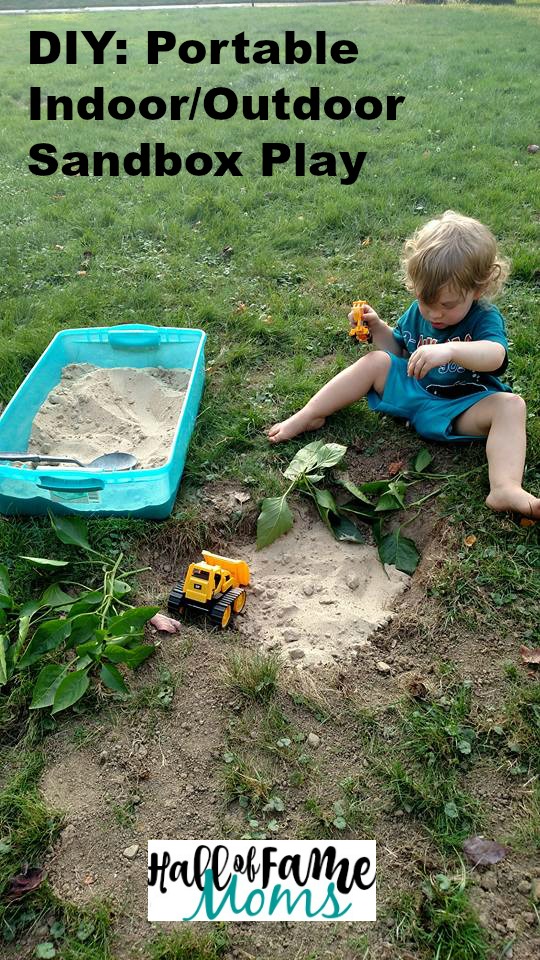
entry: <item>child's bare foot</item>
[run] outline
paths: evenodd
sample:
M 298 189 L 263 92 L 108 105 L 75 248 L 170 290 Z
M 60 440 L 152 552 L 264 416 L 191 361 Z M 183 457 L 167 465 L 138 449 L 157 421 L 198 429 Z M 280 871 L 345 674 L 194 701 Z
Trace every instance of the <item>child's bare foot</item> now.
M 282 442 L 293 438 L 299 434 L 305 431 L 318 429 L 324 425 L 325 421 L 325 417 L 314 417 L 307 411 L 301 410 L 283 422 L 273 425 L 268 432 L 268 438 L 272 443 Z
M 491 491 L 486 500 L 486 504 L 492 509 L 496 511 L 513 511 L 520 514 L 524 517 L 534 520 L 540 520 L 540 500 L 527 492 L 520 487 L 509 487 L 507 488 L 497 488 Z

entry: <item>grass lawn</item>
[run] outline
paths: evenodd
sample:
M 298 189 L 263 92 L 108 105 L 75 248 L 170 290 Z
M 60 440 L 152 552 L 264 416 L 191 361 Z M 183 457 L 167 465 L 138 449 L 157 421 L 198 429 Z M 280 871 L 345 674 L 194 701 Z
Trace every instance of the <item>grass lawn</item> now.
M 225 544 L 253 534 L 255 513 L 201 509 L 205 491 L 248 490 L 254 503 L 281 490 L 280 469 L 305 440 L 270 449 L 263 430 L 300 407 L 321 384 L 359 354 L 345 333 L 351 299 L 368 299 L 387 322 L 398 318 L 410 301 L 398 277 L 401 243 L 422 221 L 450 207 L 489 223 L 514 267 L 500 304 L 511 338 L 509 381 L 527 399 L 529 418 L 528 486 L 540 490 L 540 372 L 537 329 L 537 157 L 526 150 L 539 137 L 534 119 L 533 30 L 538 28 L 538 10 L 531 4 L 514 7 L 367 7 L 322 9 L 128 13 L 114 19 L 114 29 L 128 39 L 128 65 L 92 67 L 86 52 L 78 65 L 26 66 L 28 29 L 111 29 L 110 16 L 93 14 L 1 19 L 2 57 L 0 62 L 3 157 L 1 180 L 0 401 L 7 402 L 57 330 L 129 322 L 201 327 L 208 333 L 207 384 L 174 516 L 166 524 L 92 521 L 91 534 L 104 550 L 122 549 L 169 571 L 140 588 L 144 601 L 152 604 L 187 556 L 212 536 Z M 371 930 L 327 932 L 295 940 L 298 960 L 340 957 L 487 958 L 514 945 L 514 958 L 533 956 L 540 936 L 533 855 L 538 849 L 540 751 L 538 681 L 520 666 L 519 645 L 538 646 L 539 564 L 538 529 L 524 530 L 484 507 L 488 479 L 480 447 L 446 450 L 432 445 L 435 464 L 454 476 L 426 516 L 425 559 L 398 619 L 380 632 L 378 660 L 393 657 L 436 679 L 437 702 L 402 702 L 400 685 L 374 676 L 375 699 L 366 697 L 363 669 L 346 665 L 340 682 L 320 678 L 308 693 L 276 682 L 271 706 L 239 691 L 236 703 L 212 677 L 214 750 L 231 755 L 222 798 L 246 797 L 252 817 L 259 801 L 244 786 L 274 776 L 292 812 L 281 836 L 330 836 L 337 802 L 350 836 L 374 836 L 398 852 L 396 862 L 381 855 L 382 918 Z M 217 650 L 195 632 L 179 658 L 175 683 L 150 666 L 150 680 L 132 714 L 128 705 L 95 700 L 94 711 L 50 725 L 27 724 L 28 683 L 22 680 L 0 698 L 7 731 L 3 753 L 7 772 L 0 801 L 0 835 L 12 838 L 0 858 L 4 880 L 26 860 L 39 863 L 61 820 L 45 806 L 37 786 L 58 762 L 58 744 L 92 759 L 116 731 L 157 731 L 155 719 L 177 740 L 175 702 L 192 703 Z M 324 96 L 406 96 L 396 121 L 217 121 L 29 122 L 29 85 L 77 98 L 101 84 L 109 97 L 187 94 L 196 86 L 231 86 L 241 97 L 285 89 L 296 97 L 319 85 Z M 73 900 L 68 892 L 41 888 L 27 908 L 3 909 L 6 956 L 30 955 L 40 938 L 47 942 L 54 921 L 62 960 L 134 956 L 133 938 L 146 906 L 128 910 Z M 40 141 L 56 144 L 59 156 L 72 150 L 130 152 L 145 140 L 162 142 L 185 157 L 190 151 L 242 151 L 242 177 L 113 178 L 34 177 L 27 170 L 29 147 Z M 157 67 L 145 65 L 145 31 L 163 28 L 183 38 L 280 38 L 292 25 L 301 38 L 326 29 L 329 39 L 350 38 L 360 47 L 359 63 L 347 66 L 235 64 L 184 66 L 172 51 Z M 390 462 L 409 457 L 422 445 L 401 426 L 377 417 L 362 403 L 331 418 L 323 437 L 348 445 L 350 476 L 356 481 L 384 476 Z M 368 151 L 358 182 L 348 187 L 327 177 L 295 176 L 292 164 L 265 178 L 260 175 L 261 142 L 307 143 L 307 151 Z M 240 955 L 266 960 L 270 946 L 234 929 L 227 938 L 219 928 L 195 945 L 146 930 L 136 948 L 156 959 L 229 957 L 239 943 Z M 499 870 L 499 925 L 490 922 L 486 888 L 461 866 L 459 851 L 464 835 L 481 830 L 516 849 L 511 862 Z M 17 555 L 50 555 L 50 531 L 45 520 L 0 519 L 0 551 L 21 598 L 38 585 Z M 332 745 L 306 767 L 294 745 L 275 774 L 275 744 L 287 730 L 308 732 L 312 724 Z M 120 847 L 140 815 L 133 791 L 115 811 Z M 247 826 L 227 812 L 216 829 L 240 836 Z M 271 953 L 287 957 L 288 943 L 275 935 Z M 207 772 L 200 780 L 210 792 L 217 788 Z M 393 890 L 395 864 L 405 877 Z

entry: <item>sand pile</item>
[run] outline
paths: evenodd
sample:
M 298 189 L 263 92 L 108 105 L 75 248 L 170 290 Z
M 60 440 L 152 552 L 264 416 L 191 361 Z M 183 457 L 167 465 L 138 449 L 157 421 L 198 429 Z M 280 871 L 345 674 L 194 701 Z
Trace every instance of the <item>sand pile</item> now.
M 154 368 L 99 368 L 89 364 L 72 364 L 63 369 L 61 381 L 50 393 L 34 419 L 28 452 L 51 455 L 60 454 L 88 462 L 100 455 L 117 451 L 136 454 L 141 469 L 162 466 L 168 458 L 190 376 L 191 370 Z
M 374 547 L 336 541 L 321 521 L 304 508 L 295 509 L 295 523 L 292 530 L 269 547 L 252 553 L 243 551 L 242 558 L 248 561 L 253 576 L 246 613 L 237 620 L 241 632 L 260 642 L 267 649 L 280 650 L 287 659 L 298 662 L 299 666 L 338 663 L 352 659 L 360 648 L 370 645 L 368 638 L 377 627 L 391 619 L 393 601 L 407 588 L 410 577 L 390 566 L 383 568 Z

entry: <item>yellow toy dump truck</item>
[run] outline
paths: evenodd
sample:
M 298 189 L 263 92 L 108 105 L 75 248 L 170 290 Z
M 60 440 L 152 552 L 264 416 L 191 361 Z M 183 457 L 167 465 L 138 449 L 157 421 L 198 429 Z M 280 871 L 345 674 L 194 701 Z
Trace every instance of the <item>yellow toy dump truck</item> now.
M 169 597 L 168 612 L 175 617 L 184 609 L 201 611 L 207 615 L 211 623 L 224 629 L 229 623 L 233 614 L 238 614 L 243 610 L 247 598 L 246 591 L 242 588 L 250 584 L 250 572 L 247 563 L 212 554 L 207 551 L 202 551 L 203 560 L 190 565 L 184 580 L 173 589 Z

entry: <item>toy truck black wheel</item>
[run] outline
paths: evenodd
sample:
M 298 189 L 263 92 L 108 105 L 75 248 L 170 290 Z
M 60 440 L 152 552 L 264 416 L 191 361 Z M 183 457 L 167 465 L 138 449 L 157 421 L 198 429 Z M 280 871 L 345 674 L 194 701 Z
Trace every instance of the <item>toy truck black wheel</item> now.
M 209 613 L 209 619 L 213 625 L 218 626 L 222 629 L 225 629 L 229 623 L 231 619 L 233 607 L 233 598 L 226 594 L 212 606 Z
M 173 589 L 170 594 L 168 602 L 168 612 L 171 616 L 175 617 L 180 614 L 185 607 L 185 601 L 181 583 L 177 584 Z

